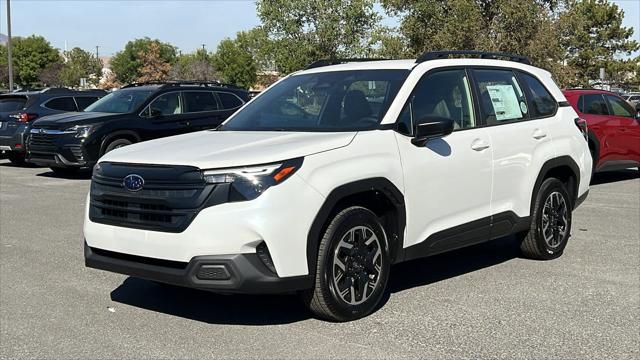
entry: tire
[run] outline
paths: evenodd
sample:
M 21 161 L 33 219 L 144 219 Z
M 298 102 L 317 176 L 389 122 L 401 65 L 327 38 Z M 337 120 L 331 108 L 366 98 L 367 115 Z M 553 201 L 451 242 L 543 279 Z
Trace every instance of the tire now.
M 319 246 L 314 287 L 301 293 L 302 299 L 313 314 L 322 319 L 333 321 L 350 321 L 366 316 L 375 310 L 383 297 L 389 275 L 390 265 L 390 253 L 386 235 L 383 227 L 375 214 L 366 208 L 355 206 L 343 210 L 334 217 L 324 233 Z
M 131 145 L 132 143 L 129 139 L 120 138 L 112 141 L 108 144 L 104 151 L 103 155 L 113 150 L 124 146 Z
M 68 168 L 54 167 L 50 167 L 50 168 L 56 175 L 66 177 L 70 176 L 74 176 L 78 174 L 79 170 L 78 168 Z
M 564 184 L 559 180 L 555 178 L 547 178 L 542 183 L 535 197 L 532 212 L 530 228 L 527 232 L 521 234 L 521 242 L 520 247 L 523 255 L 531 259 L 546 260 L 554 259 L 562 255 L 570 236 L 572 216 L 573 203 Z
M 25 154 L 23 153 L 10 152 L 7 156 L 7 157 L 12 164 L 17 165 L 23 165 L 26 163 Z

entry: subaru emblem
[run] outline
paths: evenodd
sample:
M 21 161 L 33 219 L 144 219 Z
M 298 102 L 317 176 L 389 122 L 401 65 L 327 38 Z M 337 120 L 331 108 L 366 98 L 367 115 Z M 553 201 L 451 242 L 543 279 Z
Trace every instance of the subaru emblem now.
M 126 176 L 123 180 L 123 187 L 129 191 L 134 192 L 141 191 L 144 185 L 144 179 L 140 176 L 136 174 L 131 174 Z
M 42 128 L 40 128 L 39 131 L 40 134 L 45 134 L 46 130 Z

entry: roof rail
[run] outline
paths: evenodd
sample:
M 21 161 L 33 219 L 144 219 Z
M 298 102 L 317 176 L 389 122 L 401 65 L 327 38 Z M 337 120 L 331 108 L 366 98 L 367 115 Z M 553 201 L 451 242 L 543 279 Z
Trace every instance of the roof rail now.
M 152 81 L 136 83 L 132 83 L 122 87 L 123 88 L 129 88 L 142 86 L 155 85 L 161 85 L 161 87 L 184 86 L 191 86 L 214 87 L 225 87 L 241 89 L 243 88 L 233 84 L 222 83 L 217 81 L 188 80 L 168 80 L 166 81 Z
M 497 59 L 504 58 L 510 61 L 518 62 L 529 65 L 531 64 L 528 58 L 523 56 L 506 53 L 496 52 L 488 52 L 473 50 L 446 50 L 444 51 L 429 51 L 424 53 L 419 57 L 417 58 L 416 63 L 420 63 L 431 60 L 446 59 L 452 56 L 470 56 L 479 57 L 483 59 Z
M 377 61 L 390 60 L 385 58 L 354 58 L 350 59 L 323 59 L 315 61 L 306 66 L 305 70 L 321 67 L 340 64 L 351 62 L 358 62 Z
M 67 88 L 61 87 L 57 87 L 59 88 L 45 88 L 40 91 L 42 93 L 49 93 L 53 94 L 58 93 L 62 93 L 75 92 L 75 90 Z

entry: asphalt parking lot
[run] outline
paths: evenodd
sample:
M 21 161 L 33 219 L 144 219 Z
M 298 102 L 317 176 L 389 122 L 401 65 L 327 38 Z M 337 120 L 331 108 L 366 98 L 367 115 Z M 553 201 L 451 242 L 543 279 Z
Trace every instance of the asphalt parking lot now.
M 365 319 L 343 324 L 328 323 L 312 319 L 294 296 L 225 296 L 184 289 L 159 286 L 151 282 L 85 268 L 82 249 L 82 217 L 89 180 L 84 178 L 63 179 L 43 168 L 17 168 L 0 159 L 0 355 L 1 359 L 28 358 L 423 358 L 627 358 L 640 358 L 640 179 L 636 170 L 598 175 L 587 200 L 574 214 L 573 233 L 564 255 L 556 261 L 544 262 L 521 259 L 511 237 L 451 253 L 394 266 L 385 306 Z

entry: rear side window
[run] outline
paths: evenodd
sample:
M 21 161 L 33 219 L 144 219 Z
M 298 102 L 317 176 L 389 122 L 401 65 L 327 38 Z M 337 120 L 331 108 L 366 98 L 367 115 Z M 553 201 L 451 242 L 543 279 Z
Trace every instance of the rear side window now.
M 600 94 L 588 94 L 586 95 L 582 95 L 579 101 L 579 110 L 583 113 L 587 114 L 600 115 L 609 115 L 608 109 L 603 96 Z
M 56 110 L 67 111 L 77 111 L 76 104 L 72 97 L 61 97 L 55 98 L 50 100 L 43 105 L 50 109 Z
M 482 113 L 487 125 L 499 124 L 504 122 L 522 120 L 528 118 L 528 108 L 525 96 L 519 85 L 514 73 L 509 70 L 474 70 L 474 78 L 477 86 Z
M 535 118 L 552 116 L 556 111 L 557 107 L 557 103 L 555 100 L 539 80 L 530 75 L 525 73 L 521 73 L 521 78 L 525 86 L 529 92 L 529 108 L 530 117 Z
M 75 100 L 77 104 L 79 111 L 82 111 L 87 107 L 93 103 L 98 100 L 98 97 L 92 96 L 86 96 L 84 97 L 75 97 Z
M 235 95 L 231 93 L 223 92 L 217 92 L 218 96 L 221 102 L 223 110 L 224 109 L 233 109 L 239 107 L 243 104 L 243 101 Z
M 611 109 L 612 115 L 616 116 L 627 117 L 634 117 L 633 111 L 629 105 L 621 99 L 615 96 L 607 95 L 606 94 L 606 98 L 609 104 Z
M 21 96 L 18 97 L 14 96 L 9 97 L 0 97 L 0 112 L 6 112 L 17 111 L 22 110 L 25 106 L 27 101 L 27 97 Z
M 218 105 L 213 93 L 214 92 L 196 91 L 187 91 L 183 93 L 185 101 L 186 107 L 185 112 L 189 113 L 193 112 L 197 112 L 210 111 L 218 110 Z

